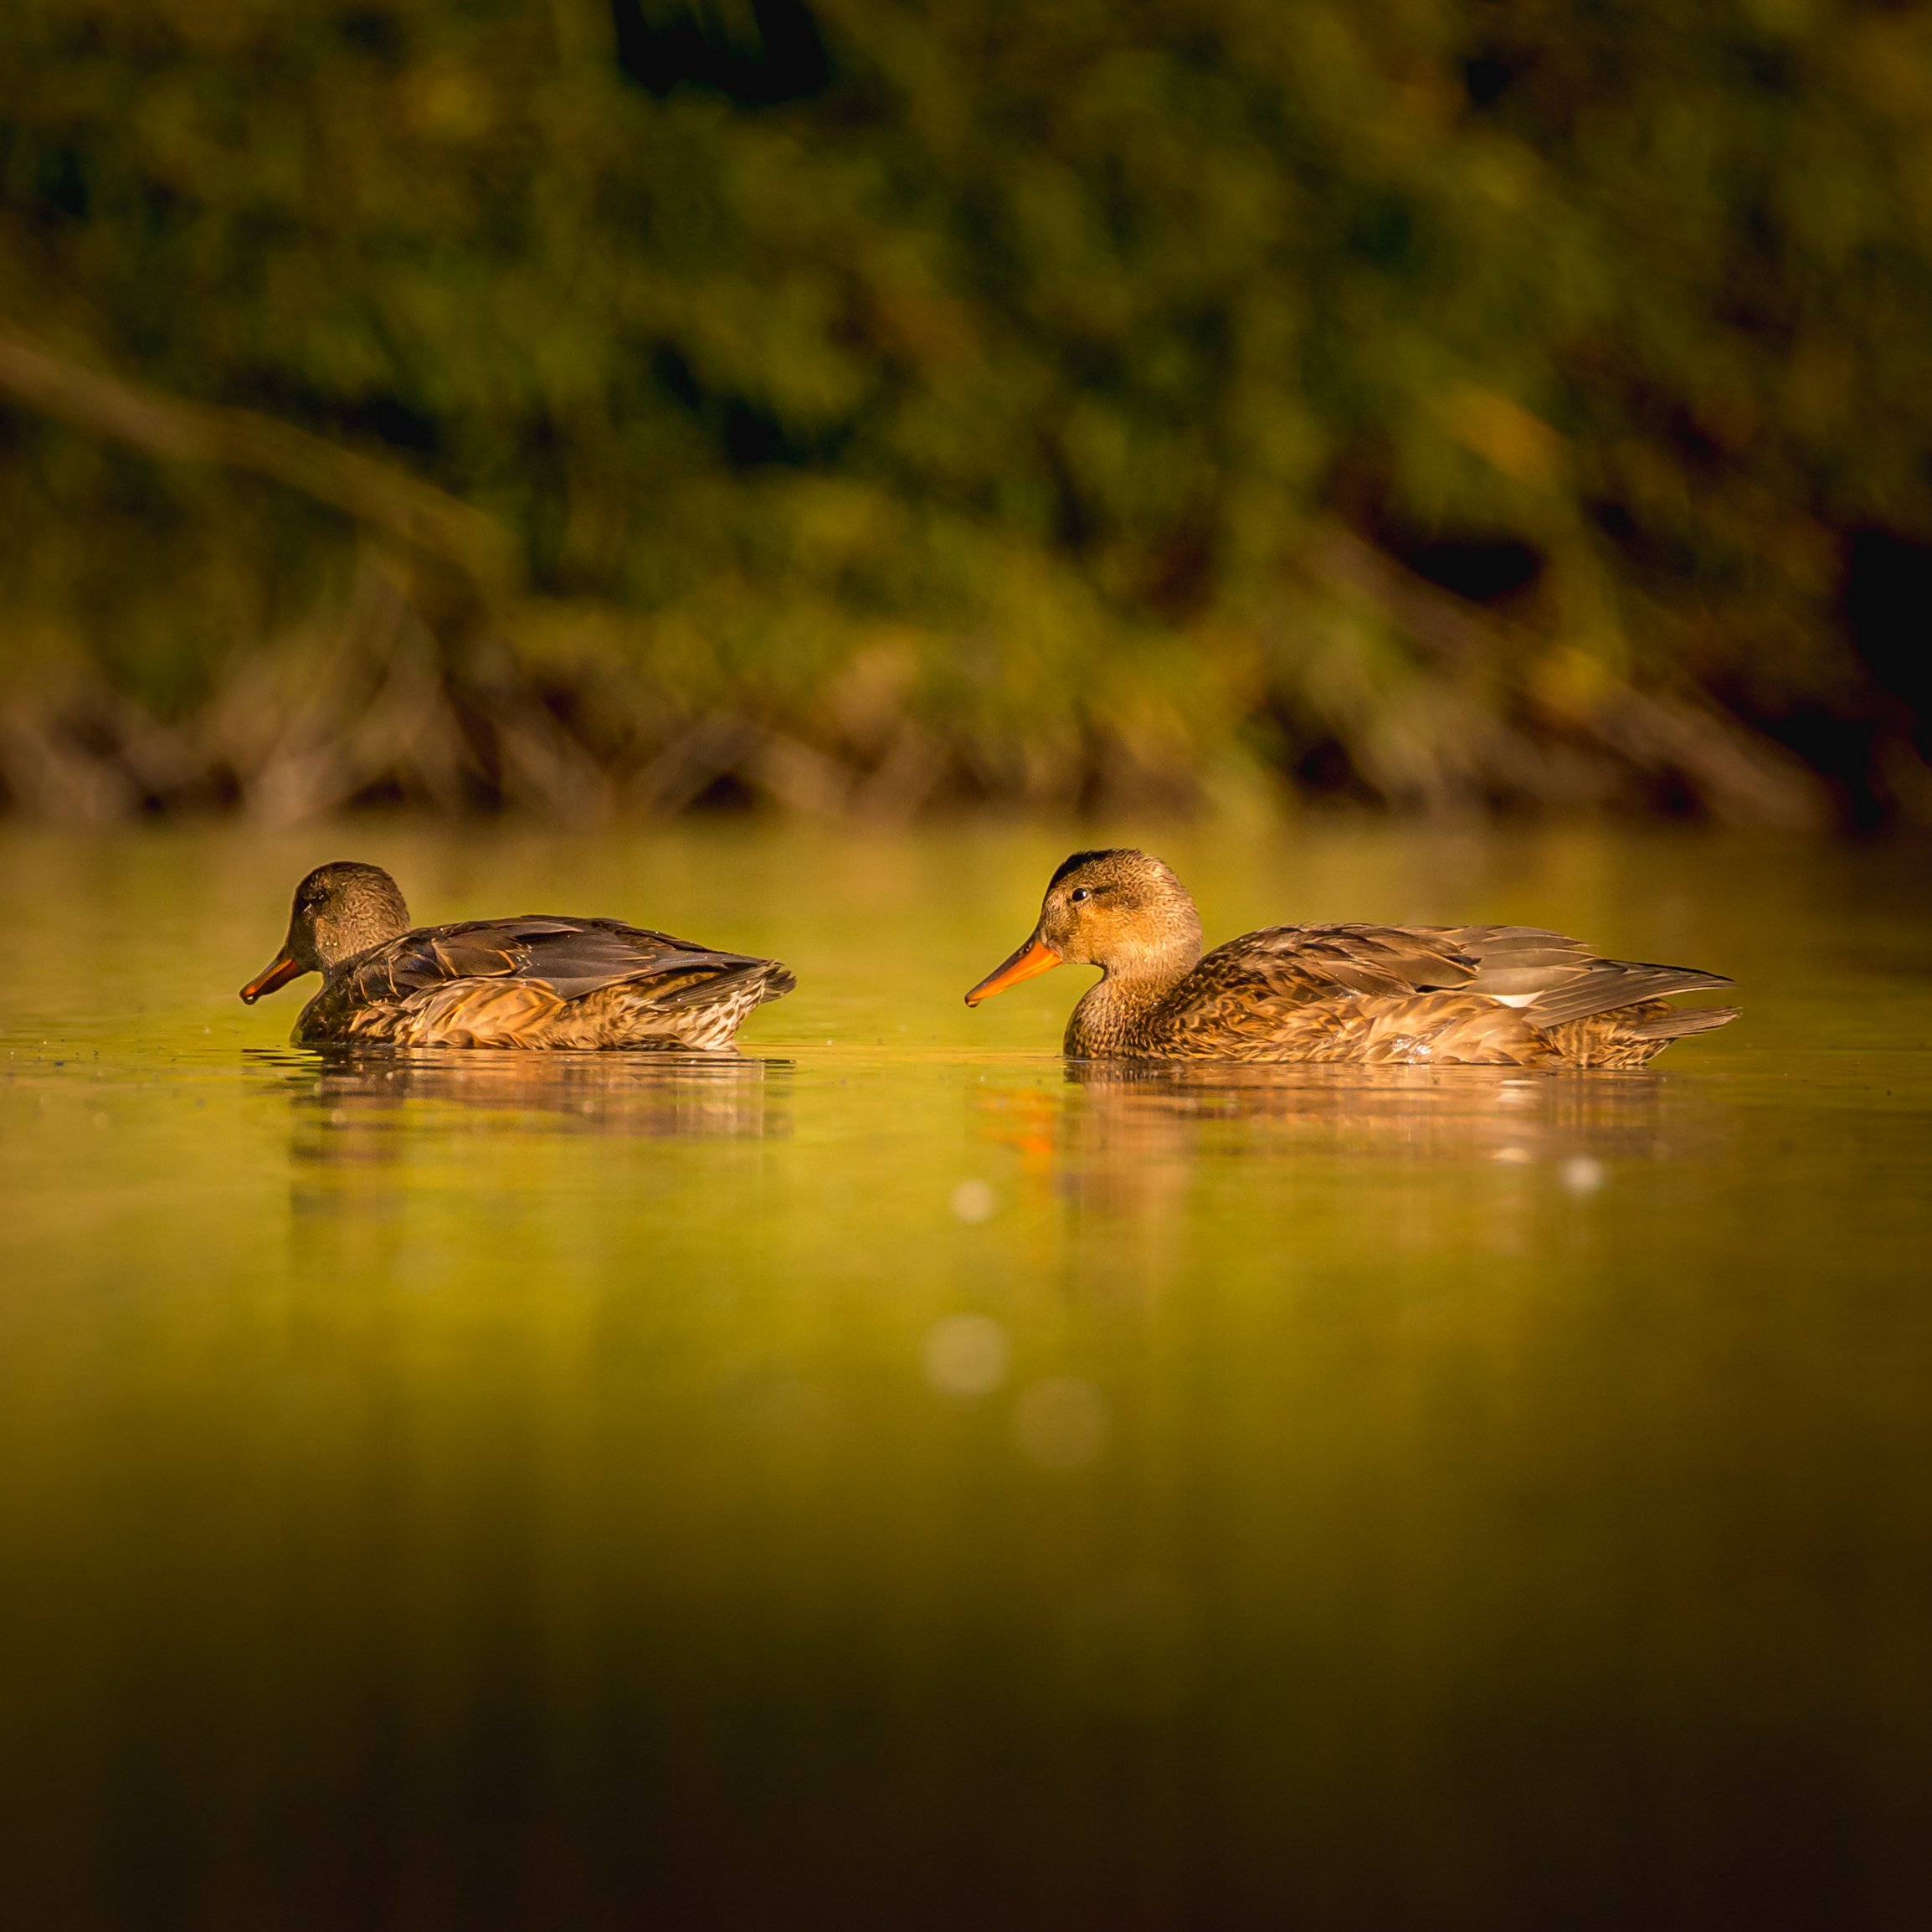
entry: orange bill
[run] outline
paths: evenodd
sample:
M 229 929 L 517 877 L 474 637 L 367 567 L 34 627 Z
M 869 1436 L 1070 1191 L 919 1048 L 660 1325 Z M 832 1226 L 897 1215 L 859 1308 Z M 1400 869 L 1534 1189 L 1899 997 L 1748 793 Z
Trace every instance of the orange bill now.
M 260 974 L 241 989 L 239 996 L 244 1003 L 252 1005 L 264 994 L 275 991 L 301 974 L 304 969 L 284 949 Z
M 971 1007 L 1018 983 L 1045 973 L 1063 963 L 1062 958 L 1035 935 L 965 995 L 965 1003 Z

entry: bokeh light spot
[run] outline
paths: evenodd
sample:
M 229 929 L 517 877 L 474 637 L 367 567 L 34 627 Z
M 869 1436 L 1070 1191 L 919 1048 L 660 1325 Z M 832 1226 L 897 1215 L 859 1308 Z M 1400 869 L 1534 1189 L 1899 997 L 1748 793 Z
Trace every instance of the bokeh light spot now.
M 1000 1322 L 982 1314 L 962 1313 L 942 1318 L 927 1331 L 922 1349 L 926 1375 L 933 1388 L 945 1395 L 968 1397 L 986 1395 L 999 1388 L 1007 1379 L 1010 1354 L 1008 1336 Z
M 957 1219 L 969 1224 L 979 1224 L 989 1220 L 997 1210 L 998 1200 L 991 1186 L 983 1180 L 968 1179 L 960 1183 L 953 1189 L 950 1199 L 951 1211 Z

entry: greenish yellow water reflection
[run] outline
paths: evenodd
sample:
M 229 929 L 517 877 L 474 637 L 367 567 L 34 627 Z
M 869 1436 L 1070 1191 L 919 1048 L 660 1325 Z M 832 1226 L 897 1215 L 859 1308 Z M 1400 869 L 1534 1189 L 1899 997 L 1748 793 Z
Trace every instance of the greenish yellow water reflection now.
M 1908 1925 L 1932 1907 L 1932 912 L 1922 850 L 1806 849 L 1695 835 L 1442 835 L 1312 829 L 1149 837 L 1199 892 L 1211 937 L 1287 918 L 1522 919 L 1737 975 L 1745 1020 L 1634 1075 L 1065 1069 L 1051 1053 L 1079 980 L 1062 971 L 969 1014 L 959 995 L 1023 933 L 1067 835 L 980 830 L 877 840 L 717 827 L 574 840 L 372 829 L 280 840 L 218 832 L 1 839 L 0 1688 L 8 1894 L 39 1925 Z M 789 961 L 801 990 L 753 1019 L 740 1059 L 430 1055 L 328 1062 L 282 1044 L 299 1001 L 237 1005 L 308 864 L 347 855 L 389 864 L 424 920 L 532 909 L 622 915 Z

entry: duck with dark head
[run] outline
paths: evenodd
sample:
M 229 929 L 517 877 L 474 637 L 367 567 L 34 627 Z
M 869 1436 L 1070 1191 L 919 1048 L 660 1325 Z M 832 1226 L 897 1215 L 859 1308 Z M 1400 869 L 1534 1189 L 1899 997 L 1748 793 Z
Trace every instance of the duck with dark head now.
M 1246 933 L 1203 956 L 1200 919 L 1188 892 L 1164 863 L 1136 850 L 1076 852 L 1052 875 L 1033 934 L 965 997 L 969 1006 L 1061 963 L 1097 964 L 1102 974 L 1076 1005 L 1062 1045 L 1067 1057 L 1417 1065 L 1478 1064 L 1586 1069 L 1642 1066 L 1676 1038 L 1718 1028 L 1736 1016 L 1735 1007 L 1673 1008 L 1667 996 L 1729 985 L 1725 977 L 1698 969 L 1606 959 L 1555 932 L 1518 926 L 1402 927 L 1363 924 L 1282 927 Z
M 296 1020 L 295 1043 L 532 1048 L 726 1048 L 750 1011 L 794 989 L 793 974 L 771 959 L 724 953 L 616 920 L 535 915 L 412 929 L 403 896 L 388 874 L 374 865 L 339 861 L 315 868 L 296 887 L 287 936 L 276 958 L 240 991 L 248 1004 L 311 971 L 324 983 Z

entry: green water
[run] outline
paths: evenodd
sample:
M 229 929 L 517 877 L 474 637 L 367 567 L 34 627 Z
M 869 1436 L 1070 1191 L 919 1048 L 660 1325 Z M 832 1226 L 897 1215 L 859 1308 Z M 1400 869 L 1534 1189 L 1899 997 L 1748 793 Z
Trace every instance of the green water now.
M 1932 1915 L 1932 878 L 1924 850 L 1805 848 L 1688 834 L 1433 835 L 1318 828 L 1148 836 L 1198 891 L 1210 938 L 1283 919 L 1523 920 L 1575 930 L 1606 950 L 1735 974 L 1746 1019 L 1633 1075 L 1278 1070 L 1071 1079 L 1052 1052 L 1083 974 L 1053 974 L 970 1013 L 959 994 L 1022 938 L 1067 834 L 979 830 L 873 842 L 732 827 L 568 840 L 375 828 L 280 839 L 224 831 L 0 838 L 0 1893 L 12 1924 L 37 1927 L 1909 1927 Z M 273 953 L 300 871 L 339 856 L 388 863 L 423 920 L 531 910 L 617 914 L 790 963 L 801 990 L 753 1019 L 739 1061 L 450 1055 L 335 1065 L 285 1047 L 295 996 L 243 1010 L 234 990 Z

